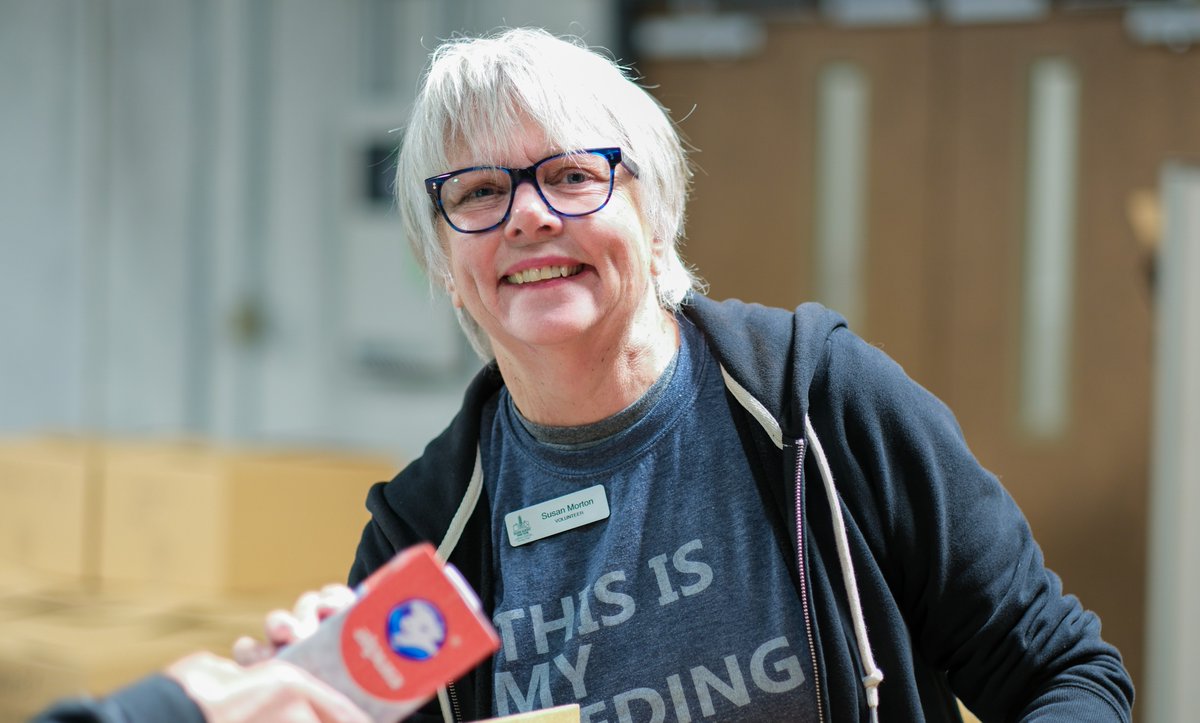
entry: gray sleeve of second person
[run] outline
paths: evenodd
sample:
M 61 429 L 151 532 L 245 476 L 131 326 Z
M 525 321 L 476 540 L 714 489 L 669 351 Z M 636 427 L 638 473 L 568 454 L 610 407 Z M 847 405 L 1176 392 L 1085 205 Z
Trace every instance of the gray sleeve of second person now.
M 162 674 L 155 674 L 142 679 L 106 697 L 97 699 L 88 698 L 68 699 L 60 701 L 33 717 L 29 723 L 166 723 L 205 723 L 205 719 L 199 708 L 178 683 Z

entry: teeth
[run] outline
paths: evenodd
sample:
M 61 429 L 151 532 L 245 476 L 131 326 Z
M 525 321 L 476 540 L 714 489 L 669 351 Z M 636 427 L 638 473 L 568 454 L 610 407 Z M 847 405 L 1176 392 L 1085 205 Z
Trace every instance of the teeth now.
M 528 269 L 506 277 L 507 281 L 514 284 L 522 284 L 536 281 L 553 279 L 554 278 L 571 276 L 582 270 L 582 265 L 569 266 L 565 265 L 554 265 L 545 267 Z

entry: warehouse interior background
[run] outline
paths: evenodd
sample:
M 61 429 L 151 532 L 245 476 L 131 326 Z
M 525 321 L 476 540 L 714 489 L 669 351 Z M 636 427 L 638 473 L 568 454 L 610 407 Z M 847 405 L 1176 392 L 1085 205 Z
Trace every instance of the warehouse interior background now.
M 1136 679 L 1139 720 L 1184 721 L 1189 650 L 1200 648 L 1200 534 L 1189 523 L 1200 507 L 1200 220 L 1200 3 L 1187 1 L 1027 0 L 0 0 L 0 438 L 0 639 L 37 629 L 13 600 L 44 579 L 96 592 L 112 578 L 186 591 L 193 564 L 210 566 L 211 594 L 239 593 L 260 572 L 236 568 L 243 543 L 266 561 L 288 557 L 292 542 L 243 531 L 235 506 L 293 519 L 296 536 L 331 512 L 316 479 L 305 501 L 293 481 L 325 466 L 328 480 L 360 478 L 338 527 L 352 532 L 320 541 L 331 575 L 352 559 L 365 485 L 391 476 L 447 424 L 478 364 L 443 298 L 433 295 L 409 253 L 390 196 L 392 158 L 427 55 L 442 37 L 524 24 L 577 35 L 629 65 L 671 112 L 691 146 L 697 170 L 682 254 L 711 286 L 710 294 L 790 307 L 814 298 L 833 307 L 955 411 L 972 448 L 1016 498 L 1065 588 L 1098 614 Z M 135 468 L 150 482 L 207 469 L 224 485 L 207 503 L 188 497 L 158 522 L 146 487 L 121 504 L 121 471 Z M 92 471 L 97 446 L 118 447 L 70 493 L 38 496 L 73 460 Z M 237 480 L 266 475 L 258 449 L 272 450 L 277 485 L 248 494 Z M 14 645 L 0 642 L 0 715 L 21 686 L 3 664 Z M 54 533 L 56 523 L 74 530 L 71 551 L 35 549 Z M 48 466 L 26 460 L 29 444 L 51 444 Z M 215 523 L 193 529 L 197 506 L 211 503 Z M 92 685 L 85 672 L 45 693 Z M 176 559 L 165 539 L 191 533 Z M 275 570 L 281 587 L 310 582 Z M 198 558 L 218 546 L 229 558 Z

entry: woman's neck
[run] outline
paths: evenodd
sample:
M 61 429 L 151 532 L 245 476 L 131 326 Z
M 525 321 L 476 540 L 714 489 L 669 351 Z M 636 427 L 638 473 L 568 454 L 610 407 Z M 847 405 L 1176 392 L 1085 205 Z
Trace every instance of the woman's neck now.
M 600 337 L 550 348 L 528 349 L 516 354 L 497 352 L 497 361 L 509 392 L 522 415 L 538 424 L 550 426 L 575 426 L 597 422 L 619 412 L 636 401 L 653 385 L 672 359 L 679 344 L 678 326 L 672 314 L 657 307 L 626 328 L 623 337 L 614 341 Z

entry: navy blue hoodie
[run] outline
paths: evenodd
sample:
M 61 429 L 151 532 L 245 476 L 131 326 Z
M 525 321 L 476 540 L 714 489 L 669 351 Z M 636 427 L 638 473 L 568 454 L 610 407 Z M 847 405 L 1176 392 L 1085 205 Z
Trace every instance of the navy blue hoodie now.
M 734 301 L 718 302 L 693 295 L 683 311 L 702 330 L 726 372 L 730 408 L 762 494 L 771 502 L 770 522 L 785 529 L 794 547 L 789 562 L 798 595 L 813 617 L 821 704 L 826 721 L 867 720 L 865 672 L 853 626 L 829 503 L 804 421 L 808 418 L 832 471 L 871 649 L 886 678 L 879 688 L 881 719 L 893 721 L 958 721 L 956 695 L 984 720 L 1129 721 L 1133 688 L 1117 650 L 1100 638 L 1100 620 L 1063 591 L 1058 577 L 1044 567 L 1042 555 L 1020 510 L 995 478 L 974 459 L 951 412 L 884 354 L 850 332 L 840 316 L 813 303 L 792 312 Z M 373 516 L 364 533 L 349 582 L 355 584 L 408 544 L 459 536 L 449 556 L 489 605 L 492 598 L 492 539 L 486 494 L 469 483 L 476 472 L 481 409 L 503 382 L 493 365 L 476 376 L 452 425 L 394 480 L 371 489 L 367 505 Z M 487 717 L 492 696 L 490 662 L 454 684 L 450 705 L 463 720 Z M 470 490 L 481 497 L 476 505 L 460 505 Z
M 839 315 L 810 303 L 793 312 L 693 295 L 683 310 L 704 333 L 725 371 L 730 408 L 772 523 L 792 541 L 788 562 L 798 596 L 812 618 L 822 719 L 837 723 L 867 719 L 866 675 L 837 546 L 835 523 L 813 445 L 818 439 L 831 473 L 861 608 L 873 657 L 886 676 L 878 689 L 881 721 L 960 721 L 954 695 L 985 720 L 1129 722 L 1134 689 L 1117 650 L 1100 638 L 1100 620 L 1061 590 L 1060 580 L 1047 569 L 1023 515 L 995 477 L 975 461 L 951 412 L 885 355 L 850 332 Z M 373 518 L 364 531 L 349 580 L 353 586 L 403 548 L 423 540 L 442 545 L 488 606 L 493 598 L 489 506 L 478 477 L 477 451 L 482 408 L 504 382 L 491 364 L 470 385 L 453 423 L 392 481 L 374 486 L 366 501 Z M 453 685 L 449 702 L 456 719 L 487 718 L 493 696 L 490 660 Z M 180 687 L 155 677 L 104 701 L 110 710 L 144 710 L 150 696 L 187 707 Z M 105 718 L 98 703 L 78 703 L 42 720 L 158 720 L 154 717 Z M 433 703 L 415 719 L 438 714 Z

